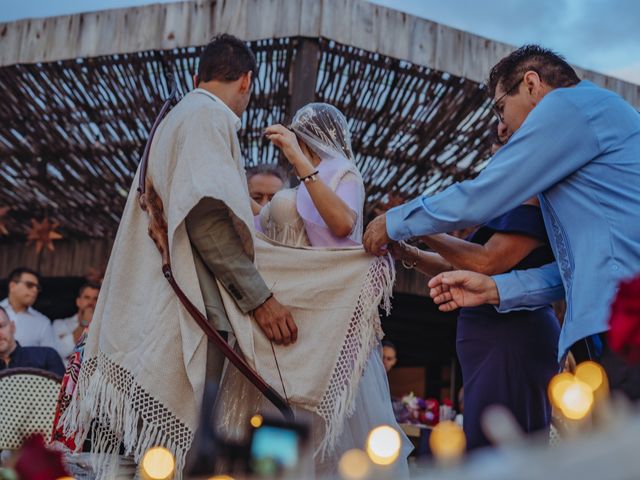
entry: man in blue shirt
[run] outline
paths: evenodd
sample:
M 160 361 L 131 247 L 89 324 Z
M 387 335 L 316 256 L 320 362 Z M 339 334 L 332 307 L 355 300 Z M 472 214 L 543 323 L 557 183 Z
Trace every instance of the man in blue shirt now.
M 457 291 L 466 293 L 466 299 L 448 306 L 470 306 L 474 301 L 489 300 L 498 305 L 498 311 L 539 307 L 565 295 L 568 306 L 559 342 L 559 353 L 562 357 L 571 346 L 585 339 L 595 339 L 589 347 L 598 347 L 600 334 L 606 331 L 610 305 L 619 281 L 640 272 L 640 115 L 618 95 L 578 78 L 574 70 L 559 56 L 538 46 L 524 46 L 501 60 L 490 72 L 489 90 L 495 101 L 494 111 L 510 136 L 508 143 L 496 153 L 487 168 L 475 179 L 454 185 L 431 197 L 421 196 L 378 217 L 368 226 L 364 239 L 365 249 L 374 254 L 384 253 L 386 242 L 448 231 L 482 223 L 513 208 L 532 196 L 538 195 L 546 227 L 557 262 L 544 267 L 494 276 L 489 281 L 494 291 L 492 297 L 485 288 L 474 300 L 466 285 L 479 278 L 458 276 Z M 446 296 L 436 300 L 447 302 L 452 295 L 435 282 L 435 289 Z M 619 369 L 625 365 L 607 369 L 614 387 Z M 638 384 L 623 389 L 633 397 L 640 395 Z M 590 357 L 600 359 L 590 348 Z
M 24 367 L 35 368 L 49 371 L 60 376 L 64 374 L 65 370 L 64 366 L 57 352 L 52 347 L 40 347 L 36 346 L 26 347 L 22 347 L 15 339 L 15 323 L 11 320 L 3 307 L 0 307 L 0 371 L 7 369 Z

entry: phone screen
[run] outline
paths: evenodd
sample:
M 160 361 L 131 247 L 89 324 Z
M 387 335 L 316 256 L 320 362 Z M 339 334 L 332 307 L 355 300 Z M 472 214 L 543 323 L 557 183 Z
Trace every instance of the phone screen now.
M 293 429 L 270 425 L 264 425 L 253 431 L 250 450 L 251 460 L 251 469 L 255 474 L 263 476 L 271 476 L 295 468 L 298 462 L 300 442 L 299 432 Z

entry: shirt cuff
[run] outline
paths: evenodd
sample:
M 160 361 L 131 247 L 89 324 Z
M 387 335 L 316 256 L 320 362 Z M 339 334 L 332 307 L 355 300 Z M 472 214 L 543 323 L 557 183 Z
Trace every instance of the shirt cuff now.
M 264 304 L 268 298 L 272 296 L 272 292 L 265 286 L 261 291 L 247 299 L 242 309 L 245 310 L 244 313 L 247 314 Z
M 422 202 L 423 198 L 420 196 L 415 199 L 407 203 L 391 209 L 386 212 L 386 227 L 388 236 L 393 240 L 398 241 L 407 239 L 413 237 L 414 235 L 410 226 L 410 217 L 413 212 L 423 209 Z
M 505 313 L 516 310 L 525 310 L 532 311 L 541 308 L 541 306 L 531 306 L 523 305 L 522 287 L 518 282 L 514 280 L 513 275 L 507 273 L 498 275 L 492 276 L 498 290 L 499 304 L 495 306 L 496 311 L 500 313 Z

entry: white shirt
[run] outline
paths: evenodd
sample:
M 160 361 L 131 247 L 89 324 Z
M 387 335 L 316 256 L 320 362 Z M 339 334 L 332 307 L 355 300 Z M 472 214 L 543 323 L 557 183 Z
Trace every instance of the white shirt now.
M 54 320 L 52 327 L 53 331 L 58 343 L 58 352 L 63 359 L 68 357 L 73 352 L 76 342 L 75 343 L 73 333 L 79 324 L 79 318 L 77 313 L 67 318 Z
M 201 88 L 197 88 L 193 90 L 205 94 L 213 98 L 217 102 L 222 105 L 225 110 L 232 116 L 236 130 L 236 131 L 240 130 L 241 126 L 241 119 L 230 109 L 226 103 L 214 94 L 207 90 Z
M 44 315 L 31 307 L 19 313 L 15 312 L 9 303 L 8 298 L 5 298 L 0 304 L 6 311 L 9 317 L 16 325 L 15 339 L 19 342 L 21 346 L 44 346 L 51 347 L 58 350 L 58 346 L 53 331 L 50 320 Z

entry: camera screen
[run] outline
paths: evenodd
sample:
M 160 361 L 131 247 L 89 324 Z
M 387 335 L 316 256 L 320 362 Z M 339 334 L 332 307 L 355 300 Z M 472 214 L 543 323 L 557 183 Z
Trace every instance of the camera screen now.
M 273 475 L 296 467 L 298 461 L 299 451 L 299 434 L 296 430 L 278 427 L 270 425 L 264 425 L 254 430 L 250 449 L 252 469 L 254 473 L 265 476 L 269 475 Z

